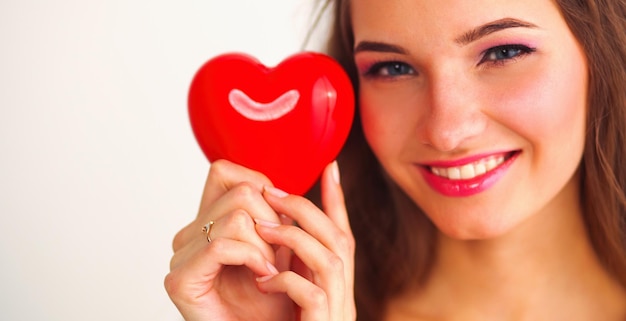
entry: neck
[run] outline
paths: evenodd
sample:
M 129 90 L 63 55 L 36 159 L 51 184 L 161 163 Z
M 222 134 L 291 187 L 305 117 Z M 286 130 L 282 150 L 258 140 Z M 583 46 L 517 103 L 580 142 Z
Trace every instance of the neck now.
M 462 241 L 439 234 L 439 242 L 438 255 L 433 272 L 433 279 L 440 278 L 454 284 L 464 285 L 474 295 L 479 290 L 495 296 L 500 296 L 508 292 L 523 294 L 533 292 L 524 290 L 534 289 L 547 282 L 547 278 L 554 280 L 555 276 L 564 277 L 571 273 L 578 273 L 587 269 L 592 265 L 597 265 L 597 260 L 586 232 L 579 204 L 560 204 L 558 211 L 552 211 L 535 215 L 530 219 L 506 234 L 493 239 L 472 241 Z
M 409 296 L 397 300 L 400 304 L 407 299 L 414 304 L 413 313 L 443 320 L 511 320 L 550 320 L 561 319 L 576 320 L 583 319 L 622 320 L 626 315 L 626 294 L 601 266 L 586 231 L 580 203 L 557 200 L 545 209 L 508 233 L 493 239 L 476 241 L 455 240 L 440 233 L 437 255 L 430 278 L 423 288 Z M 563 191 L 576 197 L 560 197 L 564 200 L 578 199 L 576 186 L 572 184 L 571 190 Z

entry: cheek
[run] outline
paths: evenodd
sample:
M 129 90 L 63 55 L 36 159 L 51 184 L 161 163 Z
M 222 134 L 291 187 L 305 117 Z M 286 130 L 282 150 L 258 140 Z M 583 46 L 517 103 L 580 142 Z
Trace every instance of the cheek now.
M 388 92 L 364 86 L 359 94 L 360 102 L 360 113 L 363 130 L 366 139 L 372 149 L 379 159 L 383 160 L 384 156 L 397 152 L 401 147 L 402 143 L 406 138 L 408 132 L 407 127 L 411 125 L 408 119 L 413 112 L 408 108 L 407 97 L 396 93 L 391 94 Z
M 534 145 L 557 150 L 561 149 L 566 150 L 572 148 L 583 149 L 575 146 L 582 144 L 585 124 L 587 87 L 587 73 L 584 62 L 574 61 L 570 65 L 557 68 L 553 66 L 539 66 L 516 80 L 515 84 L 508 87 L 500 102 L 495 103 L 497 116 L 493 118 L 501 119 L 505 126 L 511 129 Z
M 386 126 L 388 114 L 386 113 L 377 112 L 377 109 L 383 108 L 381 105 L 380 107 L 365 94 L 360 94 L 360 114 L 363 132 L 365 139 L 376 157 L 380 161 L 386 159 L 385 155 L 389 154 L 391 146 L 389 144 L 388 132 L 389 128 Z
M 360 101 L 359 109 L 363 131 L 366 139 L 370 145 L 374 149 L 377 144 L 377 140 L 384 136 L 385 128 L 381 123 L 385 123 L 381 120 L 387 115 L 380 113 L 377 116 L 376 109 L 377 104 L 371 100 L 375 97 L 371 97 L 367 94 L 367 90 L 361 89 L 359 96 L 359 103 Z

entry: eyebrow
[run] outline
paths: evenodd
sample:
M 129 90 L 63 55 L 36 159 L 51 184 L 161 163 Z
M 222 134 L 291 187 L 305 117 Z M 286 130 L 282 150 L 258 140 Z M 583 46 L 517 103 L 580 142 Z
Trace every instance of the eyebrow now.
M 455 42 L 461 45 L 466 45 L 470 43 L 488 35 L 505 29 L 522 27 L 525 28 L 537 28 L 537 26 L 531 23 L 512 18 L 504 18 L 499 20 L 498 20 L 482 25 L 467 32 L 455 39 Z
M 505 29 L 514 28 L 537 28 L 537 26 L 531 23 L 512 18 L 505 18 L 487 23 L 471 30 L 463 34 L 454 41 L 460 45 L 466 45 L 488 35 Z M 400 46 L 380 42 L 370 41 L 361 41 L 354 49 L 354 55 L 360 52 L 369 51 L 387 53 L 408 54 L 409 51 Z
M 358 43 L 354 50 L 354 54 L 365 51 L 370 51 L 388 53 L 406 54 L 409 52 L 403 48 L 399 46 L 380 42 L 367 41 L 363 41 Z

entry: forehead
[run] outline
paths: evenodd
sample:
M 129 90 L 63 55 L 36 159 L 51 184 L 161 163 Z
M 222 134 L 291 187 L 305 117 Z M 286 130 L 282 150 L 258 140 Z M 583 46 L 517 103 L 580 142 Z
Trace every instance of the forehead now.
M 555 3 L 550 0 L 387 0 L 351 0 L 351 18 L 356 43 L 363 38 L 381 40 L 409 41 L 424 40 L 418 37 L 434 37 L 448 39 L 454 39 L 461 33 L 484 23 L 505 18 L 515 18 L 539 25 L 560 19 L 560 13 Z

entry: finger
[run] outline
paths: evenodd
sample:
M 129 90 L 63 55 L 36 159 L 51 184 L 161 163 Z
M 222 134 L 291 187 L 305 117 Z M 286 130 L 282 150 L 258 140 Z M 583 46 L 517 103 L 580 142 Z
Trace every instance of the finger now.
M 341 259 L 339 256 L 331 251 L 309 234 L 297 226 L 280 225 L 265 221 L 257 220 L 256 229 L 260 236 L 269 243 L 284 246 L 289 248 L 315 273 L 324 273 L 328 274 L 328 271 L 338 271 L 343 269 Z
M 204 214 L 204 219 L 219 219 L 221 213 L 228 213 L 239 210 L 245 211 L 253 219 L 261 219 L 277 223 L 281 222 L 280 217 L 272 207 L 268 204 L 261 191 L 251 183 L 247 182 L 242 182 L 232 186 L 232 188 L 216 201 Z
M 290 270 L 296 273 L 311 282 L 314 282 L 314 277 L 312 272 L 298 256 L 292 255 L 291 262 Z
M 335 160 L 326 168 L 321 180 L 321 190 L 322 204 L 324 211 L 330 219 L 343 233 L 340 239 L 342 250 L 341 254 L 344 265 L 344 276 L 346 293 L 351 293 L 345 296 L 346 319 L 351 320 L 356 319 L 356 309 L 352 292 L 354 289 L 354 272 L 355 240 L 351 228 L 347 211 L 345 205 L 345 201 L 343 191 L 340 184 L 340 174 L 338 165 Z M 342 254 L 345 250 L 348 254 Z
M 340 174 L 338 165 L 336 161 L 332 161 L 325 169 L 322 176 L 321 185 L 321 193 L 323 210 L 334 223 L 343 231 L 347 234 L 352 234 L 344 199 L 343 191 L 340 184 Z
M 242 265 L 247 267 L 258 275 L 262 275 L 275 274 L 277 271 L 265 258 L 257 248 L 247 243 L 229 239 L 218 239 L 207 245 L 205 252 L 201 252 L 194 259 L 189 262 L 192 269 L 199 271 L 204 275 L 210 275 L 210 270 L 217 271 L 222 266 L 228 265 L 235 266 Z
M 242 182 L 248 182 L 253 189 L 259 192 L 262 191 L 263 186 L 267 185 L 272 186 L 272 182 L 264 175 L 258 172 L 226 160 L 218 160 L 211 163 L 210 170 L 205 185 L 203 195 L 201 201 L 199 214 L 205 208 L 212 205 L 219 197 L 231 189 L 236 185 Z
M 281 271 L 293 270 L 293 258 L 294 258 L 292 250 L 288 247 L 284 246 L 278 246 L 278 248 L 275 252 L 275 266 Z M 284 215 L 279 215 L 280 220 L 282 225 L 294 225 L 294 220 Z
M 355 242 L 350 227 L 344 203 L 343 193 L 339 184 L 338 169 L 334 161 L 325 170 L 322 177 L 322 194 L 324 207 L 328 214 L 324 214 L 314 205 L 306 199 L 290 195 L 271 187 L 265 187 L 264 195 L 274 210 L 295 219 L 302 228 L 334 253 L 339 256 L 343 264 L 343 274 L 344 290 L 350 291 L 350 295 L 343 296 L 343 304 L 345 308 L 350 310 L 352 315 L 356 315 L 354 304 L 354 298 L 351 292 L 354 288 L 354 262 Z
M 205 221 L 214 220 L 221 222 L 213 226 L 215 232 L 213 237 L 225 237 L 248 242 L 255 245 L 265 254 L 267 259 L 274 263 L 274 249 L 266 242 L 260 238 L 256 232 L 254 219 L 258 219 L 276 223 L 280 223 L 280 219 L 277 213 L 272 209 L 258 190 L 248 182 L 244 182 L 236 185 L 219 199 L 214 204 L 207 212 Z M 230 213 L 225 216 L 223 213 Z
M 262 245 L 264 242 L 258 237 L 254 231 L 253 217 L 274 222 L 281 222 L 275 211 L 269 206 L 259 190 L 254 184 L 247 182 L 240 182 L 232 185 L 228 191 L 227 191 L 209 207 L 205 207 L 198 215 L 197 219 L 182 230 L 176 236 L 174 242 L 174 250 L 196 239 L 201 228 L 210 221 L 217 221 L 228 215 L 245 213 L 250 218 L 241 215 L 234 218 L 236 220 L 232 224 L 224 223 L 214 227 L 216 232 L 226 229 L 231 233 L 239 233 L 238 237 L 230 237 L 241 240 L 248 240 L 258 245 L 262 249 L 267 247 Z M 266 253 L 270 259 L 270 252 L 266 252 Z
M 207 241 L 197 240 L 193 242 L 190 242 L 179 248 L 175 251 L 170 261 L 170 270 L 174 270 L 186 262 L 187 262 L 199 252 L 207 245 Z
M 317 321 L 344 320 L 342 319 L 330 319 L 330 312 L 328 306 L 328 298 L 324 290 L 305 279 L 301 276 L 291 271 L 287 271 L 276 275 L 257 278 L 259 289 L 264 292 L 271 293 L 286 293 L 302 310 L 299 320 L 306 321 Z
M 237 210 L 222 217 L 213 223 L 209 228 L 207 232 L 198 229 L 193 241 L 188 243 L 185 247 L 175 253 L 176 261 L 185 260 L 190 254 L 185 255 L 185 253 L 194 253 L 205 246 L 209 238 L 214 242 L 219 239 L 229 239 L 246 243 L 256 247 L 262 253 L 266 260 L 273 264 L 276 264 L 274 250 L 270 244 L 263 240 L 257 233 L 255 227 L 255 223 L 249 214 L 242 210 Z
M 200 251 L 196 251 L 194 255 L 183 263 L 176 266 L 166 277 L 165 284 L 168 293 L 172 299 L 178 302 L 194 303 L 193 301 L 201 297 L 212 289 L 214 280 L 224 266 L 245 266 L 258 275 L 272 275 L 277 273 L 276 269 L 266 260 L 257 248 L 244 242 L 226 239 L 219 239 L 207 245 Z
M 278 225 L 266 222 L 257 221 L 257 230 L 262 238 L 270 243 L 290 247 L 298 258 L 311 270 L 313 283 L 322 288 L 328 296 L 329 308 L 333 316 L 343 311 L 345 303 L 345 287 L 346 283 L 344 279 L 345 275 L 343 261 L 340 256 L 332 252 L 312 236 L 298 227 L 283 225 Z
M 268 204 L 272 207 L 275 212 L 285 215 L 295 220 L 299 226 L 333 252 L 338 254 L 347 259 L 350 257 L 353 250 L 353 242 L 352 234 L 347 234 L 334 223 L 329 217 L 310 201 L 302 197 L 291 195 L 272 187 L 265 186 L 263 195 Z M 335 204 L 336 209 L 344 205 L 339 204 Z

